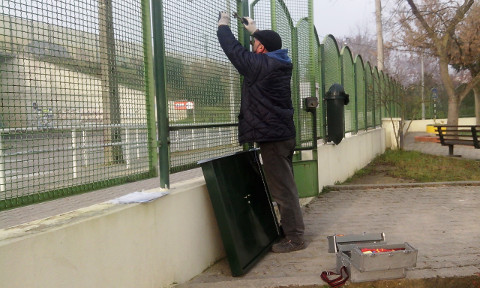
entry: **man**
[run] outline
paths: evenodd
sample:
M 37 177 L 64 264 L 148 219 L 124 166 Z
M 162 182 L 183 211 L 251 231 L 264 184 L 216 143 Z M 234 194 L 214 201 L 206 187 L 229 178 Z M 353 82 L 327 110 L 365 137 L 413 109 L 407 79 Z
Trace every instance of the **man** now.
M 255 22 L 249 17 L 243 17 L 244 26 L 254 38 L 252 52 L 247 51 L 235 38 L 229 27 L 230 21 L 229 14 L 220 11 L 217 34 L 222 49 L 240 74 L 244 76 L 238 129 L 240 144 L 256 142 L 260 148 L 266 180 L 271 194 L 278 206 L 280 213 L 282 227 L 285 237 L 272 246 L 272 251 L 282 253 L 305 249 L 304 234 L 304 224 L 296 186 L 294 180 L 292 158 L 295 146 L 295 128 L 293 118 L 294 111 L 291 99 L 291 81 L 293 65 L 286 49 L 282 49 L 282 40 L 278 33 L 271 30 L 257 30 Z

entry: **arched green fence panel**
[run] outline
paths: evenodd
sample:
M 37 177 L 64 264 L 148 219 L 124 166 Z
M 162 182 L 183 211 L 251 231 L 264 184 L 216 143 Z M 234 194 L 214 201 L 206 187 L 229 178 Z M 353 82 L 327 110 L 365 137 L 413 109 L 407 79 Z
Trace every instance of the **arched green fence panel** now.
M 374 100 L 374 127 L 375 127 L 381 124 L 381 104 L 382 106 L 381 99 L 381 80 L 379 72 L 377 66 L 373 67 L 373 73 L 372 71 L 374 86 L 374 96 L 373 94 Z
M 345 132 L 356 132 L 356 100 L 355 77 L 355 70 L 352 53 L 348 47 L 344 47 L 341 52 L 342 76 L 342 84 L 344 88 L 346 93 L 349 94 L 349 98 L 350 102 L 345 107 L 344 114 L 345 112 Z
M 316 65 L 315 77 L 316 87 L 316 95 L 319 101 L 319 105 L 317 109 L 317 137 L 322 138 L 325 136 L 323 127 L 324 127 L 325 114 L 324 109 L 324 103 L 323 98 L 325 93 L 324 89 L 322 73 L 323 69 L 322 68 L 322 56 L 323 44 L 320 44 L 320 40 L 319 40 L 317 31 L 315 28 L 314 32 L 315 36 L 315 42 L 314 47 L 315 45 Z
M 315 74 L 313 62 L 316 58 L 311 52 L 311 41 L 315 40 L 310 37 L 310 22 L 307 18 L 303 18 L 297 23 L 298 55 L 297 59 L 298 67 L 299 95 L 300 109 L 295 110 L 299 117 L 299 121 L 298 125 L 301 127 L 300 142 L 300 146 L 305 147 L 312 147 L 313 143 L 314 133 L 311 113 L 305 111 L 303 102 L 306 97 L 314 97 L 315 85 Z
M 258 29 L 263 30 L 274 30 L 282 37 L 282 49 L 289 49 L 289 56 L 293 59 L 296 47 L 294 47 L 294 36 L 295 38 L 294 24 L 289 14 L 288 10 L 283 1 L 277 0 L 256 0 L 251 5 L 251 16 L 255 21 Z
M 323 64 L 324 82 L 325 91 L 327 91 L 330 86 L 336 83 L 341 84 L 341 69 L 339 49 L 338 48 L 337 43 L 333 35 L 329 35 L 324 38 L 323 44 L 323 53 L 322 58 Z
M 258 29 L 274 29 L 282 38 L 282 48 L 288 49 L 294 66 L 292 81 L 292 100 L 295 110 L 295 123 L 297 130 L 297 147 L 312 147 L 314 136 L 313 125 L 311 117 L 303 108 L 303 99 L 307 97 L 312 97 L 315 90 L 315 56 L 312 51 L 311 22 L 308 17 L 300 19 L 296 27 L 293 26 L 293 22 L 286 5 L 284 1 L 278 0 L 273 1 L 259 0 L 252 3 L 251 7 L 252 15 L 257 23 Z M 297 15 L 303 14 L 301 10 Z
M 250 15 L 255 21 L 258 29 L 263 30 L 269 29 L 273 29 L 272 22 L 273 20 L 271 16 L 271 12 L 275 5 L 271 5 L 272 1 L 270 0 L 255 0 L 251 5 L 251 15 Z M 284 47 L 286 46 L 284 43 Z
M 355 76 L 356 90 L 357 116 L 358 130 L 362 130 L 366 129 L 366 82 L 364 65 L 362 57 L 358 54 L 355 59 Z
M 388 79 L 383 71 L 379 71 L 379 76 L 380 82 L 379 80 L 380 88 L 380 93 L 379 98 L 380 104 L 381 102 L 380 109 L 381 115 L 380 120 L 381 122 L 381 119 L 387 117 L 389 110 L 389 105 L 390 103 L 388 101 L 390 96 L 388 86 Z
M 367 126 L 365 127 L 369 128 L 374 127 L 375 106 L 374 87 L 374 82 L 371 64 L 367 62 L 364 69 L 365 73 L 366 93 L 366 100 Z

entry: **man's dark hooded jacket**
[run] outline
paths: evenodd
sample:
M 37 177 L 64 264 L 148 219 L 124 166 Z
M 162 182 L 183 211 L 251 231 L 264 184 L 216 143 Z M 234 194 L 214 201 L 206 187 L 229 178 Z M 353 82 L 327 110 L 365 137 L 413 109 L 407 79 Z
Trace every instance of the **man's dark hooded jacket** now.
M 285 48 L 264 54 L 254 54 L 243 47 L 235 38 L 228 26 L 224 25 L 218 27 L 217 35 L 221 46 L 230 61 L 244 78 L 242 93 L 240 113 L 238 117 L 239 125 L 239 143 L 282 141 L 295 138 L 295 128 L 293 118 L 294 112 L 291 99 L 291 90 L 292 64 Z

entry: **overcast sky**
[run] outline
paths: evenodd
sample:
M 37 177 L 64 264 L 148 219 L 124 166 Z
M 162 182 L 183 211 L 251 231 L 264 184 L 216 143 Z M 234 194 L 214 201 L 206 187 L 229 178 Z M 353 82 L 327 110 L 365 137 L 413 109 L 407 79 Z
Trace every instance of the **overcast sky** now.
M 366 27 L 371 34 L 375 34 L 375 0 L 314 0 L 314 23 L 321 41 L 322 41 L 324 36 L 331 34 L 337 39 L 347 35 L 350 36 L 358 34 L 359 28 L 362 32 Z

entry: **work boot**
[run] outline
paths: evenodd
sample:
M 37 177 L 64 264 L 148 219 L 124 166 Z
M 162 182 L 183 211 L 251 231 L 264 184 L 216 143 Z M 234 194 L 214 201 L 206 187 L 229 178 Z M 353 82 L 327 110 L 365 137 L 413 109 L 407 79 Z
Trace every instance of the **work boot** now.
M 290 240 L 286 238 L 283 238 L 280 242 L 273 244 L 272 248 L 272 252 L 277 253 L 286 253 L 305 249 L 306 247 L 305 242 L 301 240 L 296 241 Z

